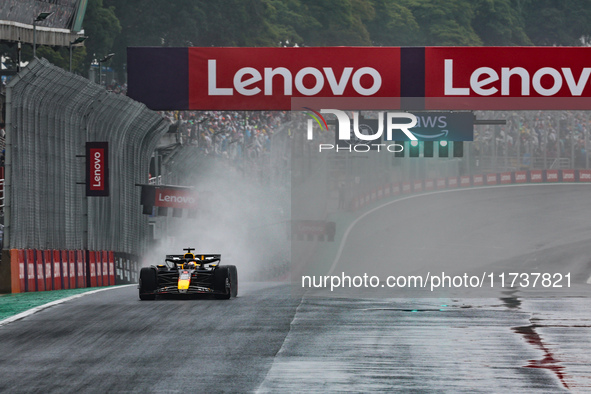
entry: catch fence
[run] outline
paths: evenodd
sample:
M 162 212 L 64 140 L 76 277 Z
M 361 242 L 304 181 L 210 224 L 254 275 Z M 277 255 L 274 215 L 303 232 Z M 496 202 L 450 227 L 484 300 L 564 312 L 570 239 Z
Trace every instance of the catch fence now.
M 5 232 L 3 250 L 95 250 L 109 251 L 128 256 L 137 256 L 142 253 L 148 229 L 147 217 L 143 216 L 140 204 L 140 189 L 135 184 L 148 182 L 150 158 L 160 137 L 168 130 L 168 123 L 157 113 L 123 95 L 114 94 L 86 79 L 72 74 L 52 65 L 44 59 L 35 59 L 7 85 L 6 154 L 6 175 L 4 189 Z M 85 144 L 92 141 L 106 141 L 109 145 L 110 195 L 106 197 L 85 197 Z

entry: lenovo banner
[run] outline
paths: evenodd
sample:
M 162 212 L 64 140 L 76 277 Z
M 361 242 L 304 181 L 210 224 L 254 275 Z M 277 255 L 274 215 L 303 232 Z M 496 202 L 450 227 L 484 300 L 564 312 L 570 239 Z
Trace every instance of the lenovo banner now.
M 109 196 L 109 179 L 108 156 L 108 142 L 86 142 L 86 196 Z
M 179 208 L 192 209 L 197 208 L 198 197 L 196 191 L 171 188 L 156 188 L 154 206 L 162 207 Z
M 400 48 L 336 47 L 276 48 L 152 48 L 130 47 L 128 51 L 128 96 L 144 103 L 150 108 L 157 110 L 177 109 L 210 110 L 290 110 L 292 97 L 379 98 L 400 97 Z
M 128 96 L 156 110 L 190 109 L 195 110 L 300 110 L 302 106 L 321 108 L 360 109 L 468 110 L 485 109 L 587 109 L 591 103 L 591 47 L 316 47 L 294 48 L 177 48 L 131 47 L 128 51 Z
M 428 47 L 425 49 L 425 105 L 430 108 L 450 107 L 460 109 L 587 109 L 591 101 L 590 77 L 591 73 L 591 48 L 584 47 Z

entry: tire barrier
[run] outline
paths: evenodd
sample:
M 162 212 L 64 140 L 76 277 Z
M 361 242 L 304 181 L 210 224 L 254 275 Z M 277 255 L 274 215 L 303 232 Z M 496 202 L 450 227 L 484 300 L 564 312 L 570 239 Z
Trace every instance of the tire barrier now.
M 467 175 L 456 177 L 429 179 L 422 181 L 404 182 L 388 184 L 361 194 L 351 200 L 349 206 L 351 211 L 356 211 L 382 199 L 395 197 L 401 194 L 406 194 L 428 192 L 434 190 L 439 190 L 496 185 L 503 185 L 533 183 L 580 182 L 591 182 L 591 169 L 564 169 L 562 170 L 538 170 L 503 172 L 496 174 L 485 174 Z
M 18 293 L 106 286 L 125 283 L 132 283 L 137 280 L 136 275 L 128 275 L 129 280 L 117 280 L 116 276 L 115 255 L 113 251 L 55 250 L 12 249 L 5 254 L 9 263 L 10 271 L 9 280 L 0 283 L 0 292 Z M 127 266 L 136 270 L 137 264 L 133 265 L 128 262 Z

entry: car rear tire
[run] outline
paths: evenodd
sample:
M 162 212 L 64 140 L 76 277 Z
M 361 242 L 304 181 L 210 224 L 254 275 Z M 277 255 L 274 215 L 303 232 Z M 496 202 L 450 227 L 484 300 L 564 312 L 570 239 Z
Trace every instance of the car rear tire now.
M 140 300 L 155 300 L 155 296 L 154 292 L 157 287 L 157 275 L 155 270 L 151 268 L 142 268 L 140 272 L 139 285 L 139 296 Z
M 231 297 L 237 297 L 238 291 L 238 277 L 237 270 L 236 266 L 232 265 L 229 266 L 230 281 L 231 285 L 230 291 L 231 289 Z
M 232 286 L 232 282 L 230 266 L 220 266 L 215 269 L 214 275 L 214 290 L 218 293 L 214 295 L 216 299 L 230 299 L 233 293 Z

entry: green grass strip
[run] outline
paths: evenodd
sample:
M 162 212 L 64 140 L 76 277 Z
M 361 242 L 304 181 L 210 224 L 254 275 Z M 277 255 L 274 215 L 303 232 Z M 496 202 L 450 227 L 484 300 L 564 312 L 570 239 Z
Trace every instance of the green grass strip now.
M 85 288 L 49 291 L 23 293 L 9 294 L 4 294 L 0 295 L 0 321 L 12 316 L 28 310 L 57 300 L 93 290 L 100 289 L 98 286 L 93 288 Z

